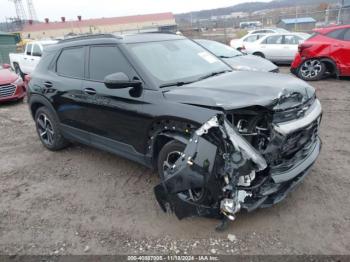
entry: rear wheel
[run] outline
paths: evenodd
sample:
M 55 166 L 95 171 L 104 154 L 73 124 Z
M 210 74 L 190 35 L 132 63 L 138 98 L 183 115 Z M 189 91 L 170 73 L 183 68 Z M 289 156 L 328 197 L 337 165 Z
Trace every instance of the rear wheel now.
M 312 60 L 307 60 L 303 62 L 299 69 L 298 74 L 299 77 L 304 80 L 309 81 L 315 81 L 319 80 L 323 78 L 326 70 L 326 67 L 324 63 L 317 59 L 310 59 Z
M 159 153 L 157 165 L 159 175 L 162 181 L 166 180 L 168 178 L 173 174 L 174 166 L 176 162 L 181 156 L 185 149 L 186 145 L 176 140 L 173 140 L 164 145 L 164 146 Z M 186 191 L 178 193 L 177 196 L 182 199 L 191 201 L 197 203 L 203 203 L 206 199 L 205 189 L 201 188 L 196 188 L 194 189 L 190 189 Z
M 35 120 L 37 132 L 40 140 L 45 147 L 50 150 L 55 151 L 62 149 L 68 145 L 67 140 L 63 136 L 59 128 L 59 124 L 56 118 L 50 110 L 45 107 L 40 107 L 36 112 L 35 116 Z

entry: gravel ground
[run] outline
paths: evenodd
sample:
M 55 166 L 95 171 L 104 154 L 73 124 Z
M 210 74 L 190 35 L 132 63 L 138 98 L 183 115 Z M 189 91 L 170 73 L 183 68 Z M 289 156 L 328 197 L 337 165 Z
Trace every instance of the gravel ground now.
M 217 233 L 214 229 L 218 221 L 209 219 L 193 218 L 179 221 L 175 216 L 163 213 L 158 206 L 152 191 L 158 180 L 157 176 L 151 171 L 135 163 L 114 155 L 81 145 L 74 145 L 62 151 L 54 153 L 44 149 L 37 137 L 26 103 L 8 103 L 0 106 L 0 254 L 158 254 L 162 253 L 183 254 L 350 254 L 350 207 L 349 203 L 350 191 L 350 79 L 329 79 L 312 83 L 315 88 L 324 108 L 324 114 L 321 132 L 323 143 L 323 150 L 311 173 L 285 201 L 269 209 L 263 209 L 247 214 L 242 212 L 225 233 Z

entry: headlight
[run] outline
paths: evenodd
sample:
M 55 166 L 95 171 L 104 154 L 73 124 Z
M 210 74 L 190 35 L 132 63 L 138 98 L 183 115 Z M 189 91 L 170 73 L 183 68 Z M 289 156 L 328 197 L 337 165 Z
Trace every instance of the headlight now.
M 18 86 L 23 85 L 23 81 L 21 77 L 19 77 L 11 84 Z

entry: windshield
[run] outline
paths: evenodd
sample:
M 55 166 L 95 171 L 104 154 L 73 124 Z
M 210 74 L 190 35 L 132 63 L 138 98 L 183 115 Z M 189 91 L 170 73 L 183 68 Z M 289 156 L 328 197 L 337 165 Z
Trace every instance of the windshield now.
M 131 53 L 151 76 L 161 85 L 159 86 L 182 81 L 183 82 L 191 82 L 200 80 L 204 76 L 217 72 L 225 71 L 229 71 L 233 70 L 230 68 L 216 57 L 197 44 L 187 39 L 179 40 L 152 42 L 128 44 L 128 48 Z
M 228 46 L 221 43 L 215 41 L 205 40 L 194 40 L 198 43 L 211 52 L 217 56 L 221 58 L 229 58 L 242 55 L 242 53 Z

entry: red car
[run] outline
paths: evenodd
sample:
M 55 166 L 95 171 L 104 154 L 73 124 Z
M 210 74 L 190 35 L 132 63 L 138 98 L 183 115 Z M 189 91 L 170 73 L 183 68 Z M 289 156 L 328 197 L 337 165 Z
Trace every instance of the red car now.
M 328 75 L 345 76 L 350 76 L 350 25 L 333 26 L 325 28 L 315 29 L 313 35 L 303 43 L 299 45 L 299 50 L 291 66 L 291 71 L 299 77 L 308 81 L 319 80 Z
M 6 64 L 5 64 L 1 67 L 0 65 L 0 102 L 10 101 L 17 100 L 21 100 L 25 97 L 26 93 L 26 90 L 25 85 L 21 77 L 16 74 L 10 70 L 10 66 Z

